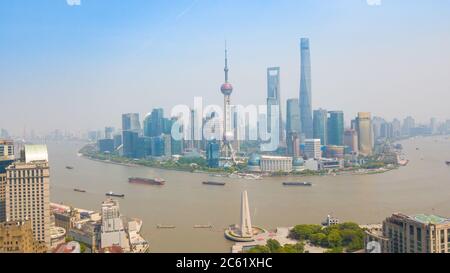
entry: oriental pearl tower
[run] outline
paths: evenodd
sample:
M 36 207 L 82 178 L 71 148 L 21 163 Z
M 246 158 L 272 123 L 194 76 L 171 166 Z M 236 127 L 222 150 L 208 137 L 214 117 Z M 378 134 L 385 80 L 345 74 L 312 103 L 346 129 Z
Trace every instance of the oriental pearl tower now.
M 223 123 L 222 156 L 226 158 L 233 157 L 234 162 L 234 152 L 231 145 L 230 141 L 231 141 L 234 135 L 231 124 L 231 95 L 233 91 L 233 87 L 231 83 L 229 83 L 228 78 L 228 74 L 229 70 L 228 66 L 227 47 L 225 43 L 225 66 L 224 70 L 225 74 L 225 83 L 223 83 L 221 87 L 221 91 L 224 96 L 224 118 Z

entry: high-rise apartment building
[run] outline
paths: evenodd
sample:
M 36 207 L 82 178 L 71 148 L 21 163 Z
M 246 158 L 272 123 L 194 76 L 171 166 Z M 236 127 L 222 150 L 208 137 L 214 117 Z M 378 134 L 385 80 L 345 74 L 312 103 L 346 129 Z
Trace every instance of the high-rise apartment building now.
M 318 109 L 313 112 L 313 138 L 316 139 L 320 139 L 322 145 L 326 145 L 328 144 L 327 140 L 328 136 L 328 127 L 327 129 L 328 121 L 328 111 L 323 109 Z
M 328 136 L 327 145 L 332 145 L 343 146 L 344 142 L 343 140 L 344 134 L 344 115 L 342 111 L 330 111 L 328 120 L 327 125 L 327 132 Z
M 0 223 L 6 221 L 6 168 L 14 162 L 14 144 L 12 141 L 4 140 L 0 140 Z
M 366 112 L 360 112 L 359 114 L 358 112 L 358 117 L 356 119 L 356 124 L 358 136 L 358 141 L 359 151 L 361 155 L 368 156 L 372 155 L 373 145 L 373 136 L 372 129 L 371 114 Z
M 312 107 L 311 72 L 310 47 L 309 38 L 302 38 L 300 42 L 301 56 L 301 72 L 300 89 L 299 102 L 301 122 L 302 133 L 305 137 L 309 139 L 313 138 L 313 126 Z
M 23 221 L 30 220 L 34 237 L 39 242 L 45 243 L 46 247 L 50 247 L 50 201 L 49 195 L 50 179 L 47 148 L 45 145 L 25 145 L 21 160 L 15 162 L 6 169 L 7 176 L 6 195 L 6 221 Z

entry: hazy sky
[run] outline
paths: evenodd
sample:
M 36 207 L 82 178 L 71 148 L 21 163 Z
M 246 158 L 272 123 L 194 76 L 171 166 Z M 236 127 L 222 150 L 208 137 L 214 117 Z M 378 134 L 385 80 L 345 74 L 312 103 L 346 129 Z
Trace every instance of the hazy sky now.
M 344 111 L 347 121 L 359 111 L 369 111 L 389 119 L 414 115 L 420 121 L 427 121 L 432 115 L 440 119 L 450 118 L 450 0 L 382 0 L 381 6 L 369 6 L 366 0 L 179 0 L 81 0 L 80 5 L 68 5 L 66 0 L 1 0 L 0 5 L 0 91 L 2 104 L 0 108 L 0 128 L 6 128 L 15 133 L 21 133 L 24 127 L 42 132 L 56 128 L 74 130 L 97 129 L 107 125 L 120 126 L 121 112 L 139 112 L 141 117 L 155 107 L 164 107 L 167 113 L 174 104 L 193 104 L 193 96 L 203 96 L 206 103 L 222 103 L 222 97 L 219 88 L 223 80 L 223 54 L 224 40 L 228 39 L 230 58 L 230 79 L 235 87 L 231 102 L 242 104 L 264 104 L 266 95 L 266 67 L 281 66 L 281 92 L 283 100 L 297 97 L 299 90 L 299 38 L 308 36 L 311 42 L 313 107 Z

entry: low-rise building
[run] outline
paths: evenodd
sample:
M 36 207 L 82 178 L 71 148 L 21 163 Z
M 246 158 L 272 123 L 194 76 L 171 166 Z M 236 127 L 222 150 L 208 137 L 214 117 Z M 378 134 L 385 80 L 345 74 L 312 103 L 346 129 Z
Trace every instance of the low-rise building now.
M 292 167 L 293 159 L 292 157 L 272 156 L 263 155 L 262 157 L 261 155 L 261 171 L 264 172 L 292 172 Z
M 321 141 L 320 139 L 307 139 L 305 140 L 304 155 L 309 159 L 320 159 L 322 158 Z
M 339 219 L 330 215 L 327 215 L 327 218 L 325 220 L 322 224 L 324 226 L 328 227 L 332 226 L 337 225 L 340 223 Z
M 345 151 L 344 153 L 345 148 L 344 146 L 328 145 L 325 150 L 325 157 L 328 158 L 339 159 L 343 159 L 345 154 Z
M 342 159 L 324 159 L 326 158 L 319 160 L 319 169 L 322 170 L 336 170 L 343 169 L 344 167 L 344 160 Z
M 309 159 L 305 161 L 304 164 L 305 169 L 311 171 L 318 171 L 319 169 L 319 162 L 317 160 L 311 159 Z
M 102 215 L 101 238 L 101 249 L 107 248 L 113 246 L 119 246 L 126 252 L 130 251 L 130 246 L 125 227 L 123 220 L 120 214 L 119 204 L 117 200 L 109 199 L 102 203 Z
M 68 254 L 72 253 L 81 253 L 81 247 L 79 243 L 74 241 L 70 241 L 72 242 L 64 243 L 63 243 L 57 246 L 53 253 L 64 253 Z
M 100 236 L 101 228 L 101 222 L 91 221 L 87 221 L 82 224 L 78 223 L 74 228 L 70 229 L 68 233 L 68 237 L 69 237 L 76 241 L 84 244 L 94 251 L 98 249 L 101 240 Z
M 62 243 L 66 242 L 65 241 L 66 234 L 66 230 L 65 229 L 61 227 L 57 227 L 53 225 L 51 225 L 50 230 L 50 246 L 52 250 Z
M 80 215 L 74 210 L 69 211 L 63 210 L 58 210 L 54 209 L 52 212 L 55 219 L 55 226 L 64 228 L 67 231 L 74 227 L 74 223 L 79 220 L 80 220 Z

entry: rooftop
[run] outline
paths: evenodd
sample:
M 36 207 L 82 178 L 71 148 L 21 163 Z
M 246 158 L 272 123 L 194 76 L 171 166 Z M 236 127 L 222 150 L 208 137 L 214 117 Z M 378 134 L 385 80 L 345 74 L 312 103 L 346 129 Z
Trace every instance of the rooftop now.
M 80 253 L 80 245 L 78 242 L 72 241 L 72 242 L 60 244 L 54 251 L 54 253 Z
M 47 146 L 45 145 L 25 145 L 25 162 L 28 163 L 35 161 L 48 161 L 48 157 Z
M 275 156 L 265 155 L 261 155 L 261 159 L 266 159 L 267 161 L 267 159 L 271 160 L 269 159 L 278 160 L 290 160 L 294 159 L 292 157 L 280 156 Z
M 450 222 L 450 220 L 449 219 L 434 215 L 418 214 L 410 217 L 413 218 L 413 219 L 424 224 L 441 224 L 446 222 Z

